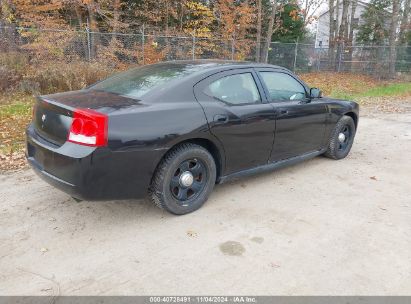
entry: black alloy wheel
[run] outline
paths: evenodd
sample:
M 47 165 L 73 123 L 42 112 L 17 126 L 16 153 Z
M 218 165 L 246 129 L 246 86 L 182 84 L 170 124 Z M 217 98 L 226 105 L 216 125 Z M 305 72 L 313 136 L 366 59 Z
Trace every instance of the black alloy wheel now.
M 206 181 L 208 176 L 207 168 L 200 159 L 190 159 L 182 162 L 175 171 L 171 179 L 170 184 L 170 189 L 175 199 L 177 199 L 180 203 L 184 205 L 187 201 L 192 199 L 198 196 L 204 189 L 206 185 Z
M 353 119 L 349 116 L 343 115 L 337 123 L 330 137 L 326 153 L 325 151 L 325 156 L 336 160 L 345 158 L 350 151 L 353 144 L 354 139 L 356 131 L 356 127 Z
M 338 135 L 339 147 L 338 146 L 339 151 L 345 151 L 347 148 L 349 144 L 352 134 L 351 128 L 349 124 L 346 124 L 343 128 Z
M 217 171 L 215 161 L 209 151 L 202 146 L 191 143 L 184 143 L 172 149 L 168 152 L 160 163 L 153 177 L 150 189 L 150 195 L 151 199 L 157 206 L 174 214 L 180 215 L 189 213 L 194 211 L 201 207 L 208 198 L 214 187 L 216 180 Z

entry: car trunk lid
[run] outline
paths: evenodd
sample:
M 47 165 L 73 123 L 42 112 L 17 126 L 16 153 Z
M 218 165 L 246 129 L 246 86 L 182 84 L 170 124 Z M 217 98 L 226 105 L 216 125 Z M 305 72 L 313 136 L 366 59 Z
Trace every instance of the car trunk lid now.
M 39 97 L 35 106 L 33 116 L 33 124 L 36 132 L 43 138 L 54 144 L 59 146 L 63 144 L 67 139 L 67 135 L 71 125 L 72 119 L 72 110 L 61 106 L 56 104 L 49 100 Z
M 67 140 L 73 118 L 74 111 L 79 108 L 84 109 L 90 109 L 107 114 L 119 109 L 138 105 L 139 101 L 137 100 L 111 93 L 101 91 L 81 90 L 37 97 L 37 102 L 34 108 L 33 119 L 34 128 L 38 135 L 55 145 L 60 146 L 64 144 Z

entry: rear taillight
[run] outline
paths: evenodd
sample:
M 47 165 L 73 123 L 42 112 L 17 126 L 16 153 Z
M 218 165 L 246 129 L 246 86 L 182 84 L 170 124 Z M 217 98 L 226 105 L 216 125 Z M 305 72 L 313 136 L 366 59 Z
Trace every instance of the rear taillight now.
M 87 109 L 76 109 L 73 113 L 73 118 L 70 129 L 68 137 L 68 141 L 84 145 L 91 146 L 107 146 L 108 120 L 107 115 L 101 113 L 93 110 Z

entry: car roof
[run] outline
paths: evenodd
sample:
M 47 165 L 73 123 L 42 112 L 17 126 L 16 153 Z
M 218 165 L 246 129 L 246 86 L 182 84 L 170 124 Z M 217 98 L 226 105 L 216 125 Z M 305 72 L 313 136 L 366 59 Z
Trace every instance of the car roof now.
M 264 67 L 266 68 L 279 69 L 285 71 L 289 71 L 285 68 L 268 64 L 245 61 L 215 60 L 204 59 L 200 60 L 182 60 L 168 61 L 142 66 L 138 66 L 128 71 L 128 74 L 134 70 L 145 69 L 163 70 L 167 71 L 175 69 L 181 73 L 179 77 L 161 84 L 149 90 L 137 99 L 144 100 L 147 102 L 155 102 L 164 98 L 170 100 L 174 98 L 178 100 L 190 99 L 193 92 L 192 88 L 197 83 L 216 73 L 224 72 L 228 70 Z M 118 77 L 123 73 L 120 73 L 112 77 Z M 89 88 L 93 90 L 93 86 Z
M 265 63 L 260 63 L 249 61 L 220 60 L 216 59 L 200 59 L 198 60 L 176 60 L 157 63 L 154 65 L 172 66 L 170 65 L 191 66 L 202 66 L 202 71 L 216 70 L 220 69 L 225 70 L 223 69 L 242 68 L 263 67 L 280 69 L 287 70 L 286 68 L 279 66 L 269 64 Z
M 179 78 L 174 79 L 166 83 L 161 85 L 154 90 L 151 90 L 141 97 L 141 99 L 156 101 L 166 97 L 169 101 L 173 98 L 180 99 L 185 99 L 181 97 L 186 93 L 187 95 L 192 94 L 193 85 L 216 73 L 234 69 L 255 68 L 268 68 L 281 70 L 290 72 L 287 68 L 264 63 L 259 63 L 248 61 L 235 61 L 227 60 L 205 59 L 201 59 L 199 60 L 180 60 L 168 61 L 147 65 L 144 67 L 152 67 L 168 69 L 186 70 L 188 72 Z

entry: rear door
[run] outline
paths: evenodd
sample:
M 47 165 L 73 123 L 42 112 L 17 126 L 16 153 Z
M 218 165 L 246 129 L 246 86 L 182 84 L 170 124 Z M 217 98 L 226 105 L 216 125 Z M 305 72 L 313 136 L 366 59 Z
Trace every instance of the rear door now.
M 267 101 L 261 85 L 254 69 L 236 69 L 215 74 L 199 82 L 194 88 L 195 96 L 203 108 L 209 124 L 211 132 L 220 140 L 224 147 L 226 158 L 226 166 L 224 174 L 228 174 L 267 163 L 270 155 L 274 138 L 275 124 L 275 113 L 273 108 Z
M 326 122 L 326 117 L 327 109 L 325 104 L 318 100 L 309 98 L 308 89 L 304 84 L 293 75 L 284 70 L 264 69 L 258 69 L 258 74 L 263 84 L 270 102 L 276 111 L 276 127 L 274 144 L 271 155 L 270 161 L 276 161 L 291 158 L 309 152 L 319 150 L 323 144 Z

